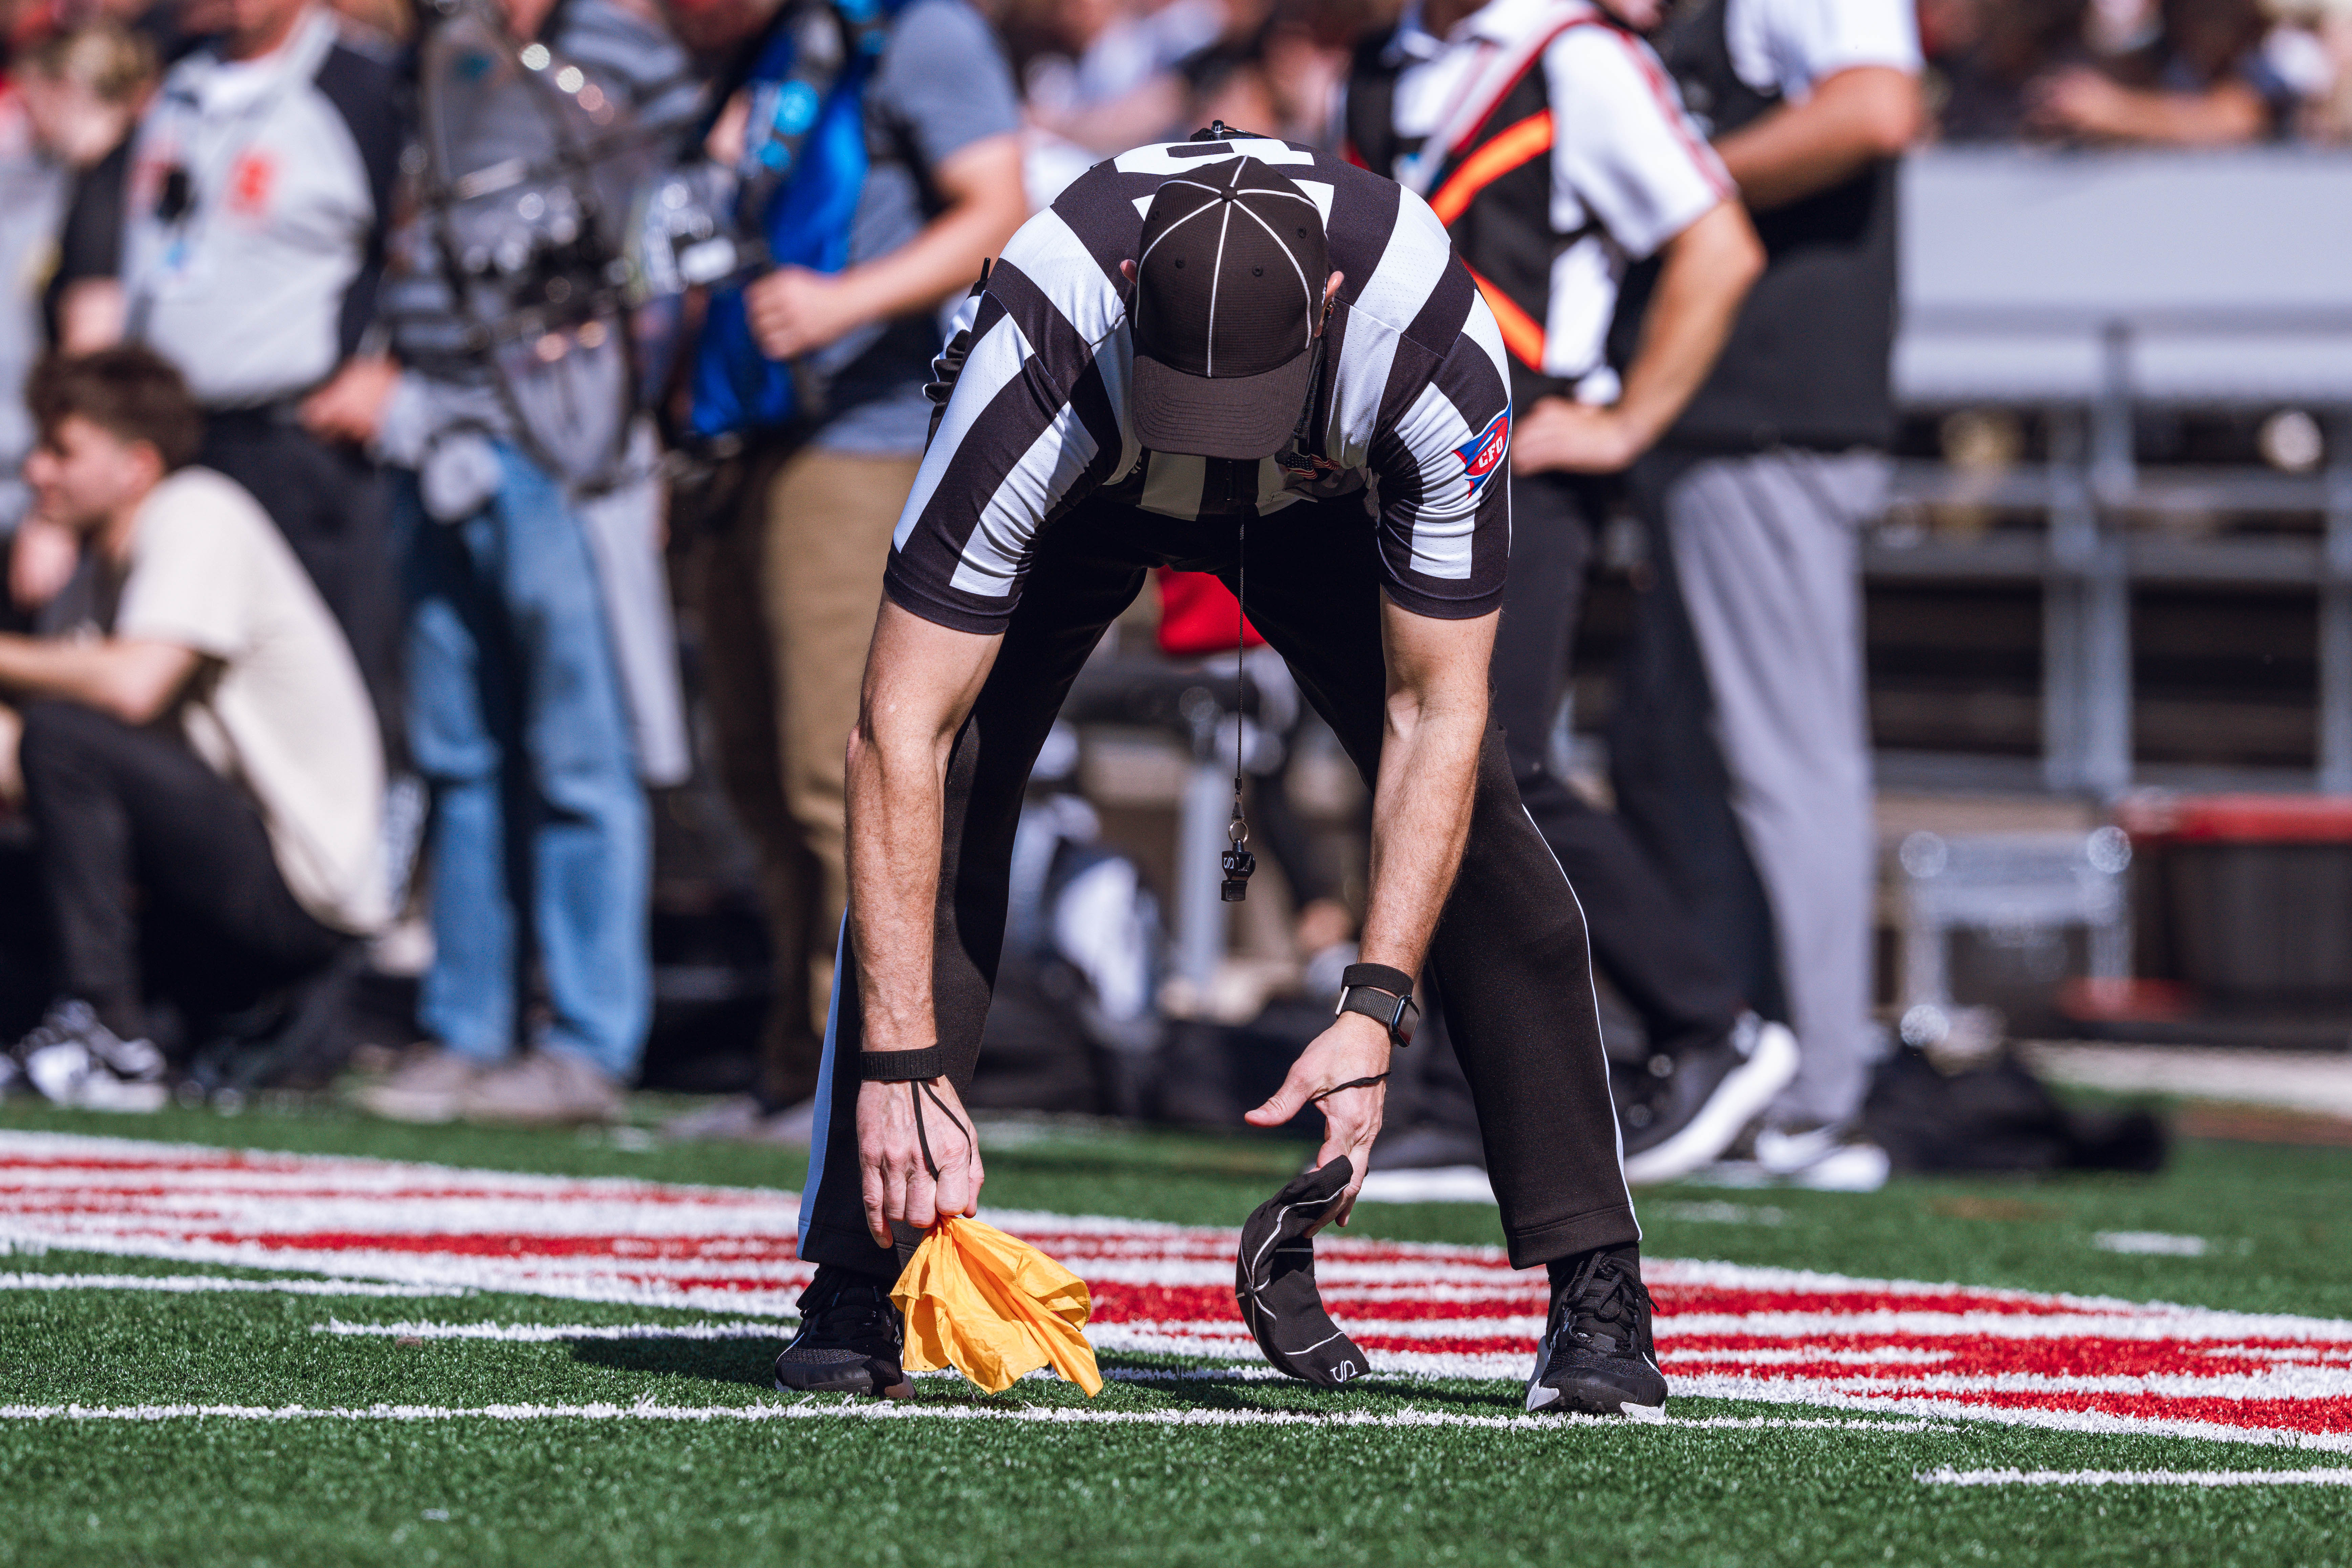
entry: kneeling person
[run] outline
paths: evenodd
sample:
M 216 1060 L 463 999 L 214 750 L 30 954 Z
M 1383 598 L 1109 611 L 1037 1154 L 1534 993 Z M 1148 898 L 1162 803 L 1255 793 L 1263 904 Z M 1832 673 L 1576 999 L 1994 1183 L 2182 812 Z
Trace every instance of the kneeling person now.
M 1214 129 L 1185 143 L 1141 147 L 1097 166 L 1017 234 L 968 309 L 952 393 L 898 525 L 849 755 L 850 900 L 800 1253 L 819 1266 L 776 1379 L 786 1389 L 885 1394 L 905 1388 L 889 1289 L 902 1249 L 940 1214 L 974 1212 L 984 1172 L 957 1098 L 974 1068 L 1007 917 L 1009 864 L 1025 779 L 1074 676 L 1155 565 L 1217 573 L 1293 671 L 1375 793 L 1370 886 L 1360 952 L 1342 1009 L 1251 1121 L 1277 1126 L 1314 1104 L 1328 1125 L 1318 1165 L 1346 1158 L 1348 1180 L 1328 1214 L 1346 1217 L 1381 1124 L 1390 1053 L 1408 1037 L 1399 1005 L 1433 964 L 1472 1091 L 1513 1262 L 1550 1269 L 1554 1303 L 1528 1405 L 1602 1411 L 1663 1404 L 1596 1016 L 1583 921 L 1566 880 L 1521 805 L 1487 703 L 1488 663 L 1507 569 L 1509 373 L 1496 324 L 1428 205 L 1391 182 L 1307 148 Z
M 176 370 L 146 348 L 117 348 L 42 364 L 27 387 L 41 441 L 26 468 L 41 514 L 81 537 L 90 592 L 81 635 L 48 639 L 0 635 L 0 693 L 24 705 L 19 756 L 26 810 L 36 827 L 60 970 L 61 999 L 30 1045 L 79 1044 L 115 1067 L 153 1054 L 117 1048 L 143 1038 L 141 918 L 202 944 L 224 994 L 252 996 L 323 968 L 347 941 L 381 924 L 385 899 L 379 826 L 384 779 L 377 727 L 354 657 L 316 589 L 257 503 L 231 479 L 190 463 L 203 421 Z

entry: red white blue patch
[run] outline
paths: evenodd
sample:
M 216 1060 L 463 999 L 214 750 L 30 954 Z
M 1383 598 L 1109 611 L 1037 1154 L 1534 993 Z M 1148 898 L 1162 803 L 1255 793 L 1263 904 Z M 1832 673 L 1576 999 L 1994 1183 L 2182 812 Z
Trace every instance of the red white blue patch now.
M 1456 449 L 1456 454 L 1465 464 L 1465 476 L 1474 496 L 1482 489 L 1486 480 L 1502 468 L 1508 447 L 1511 426 L 1510 411 L 1507 405 L 1480 433 Z

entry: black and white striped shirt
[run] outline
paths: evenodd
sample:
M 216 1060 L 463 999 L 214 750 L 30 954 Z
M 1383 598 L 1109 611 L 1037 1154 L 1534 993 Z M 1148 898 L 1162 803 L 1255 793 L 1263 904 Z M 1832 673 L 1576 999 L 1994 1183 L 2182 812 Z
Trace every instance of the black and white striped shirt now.
M 1436 217 L 1419 195 L 1337 158 L 1277 140 L 1146 145 L 1094 166 L 1012 237 L 978 300 L 967 302 L 972 345 L 897 528 L 885 588 L 899 606 L 932 623 L 985 635 L 1006 628 L 1039 533 L 1084 500 L 1117 501 L 1179 519 L 1271 514 L 1300 499 L 1366 495 L 1364 527 L 1377 531 L 1384 587 L 1402 608 L 1428 617 L 1473 618 L 1499 605 L 1508 559 L 1508 378 L 1501 334 Z M 1139 447 L 1129 412 L 1133 346 L 1118 263 L 1137 255 L 1143 214 L 1163 178 L 1245 153 L 1278 168 L 1323 209 L 1331 268 L 1345 274 L 1315 401 L 1309 450 L 1339 466 L 1309 481 L 1294 479 L 1270 458 L 1256 463 L 1151 453 Z

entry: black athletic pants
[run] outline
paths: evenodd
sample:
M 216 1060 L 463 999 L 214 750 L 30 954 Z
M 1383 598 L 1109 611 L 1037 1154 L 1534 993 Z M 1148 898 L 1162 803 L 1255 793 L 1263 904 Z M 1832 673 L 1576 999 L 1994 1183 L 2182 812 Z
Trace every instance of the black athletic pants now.
M 400 584 L 391 546 L 389 493 L 379 469 L 358 449 L 322 442 L 289 418 L 282 405 L 263 408 L 211 411 L 198 461 L 243 485 L 276 523 L 345 636 L 374 705 L 391 758 L 405 756 L 404 718 L 396 682 L 404 616 Z
M 57 938 L 59 992 L 89 1002 L 110 1028 L 129 1038 L 143 1035 L 142 926 L 164 929 L 173 949 L 203 951 L 208 994 L 249 999 L 268 987 L 290 982 L 328 963 L 345 939 L 301 909 L 279 873 L 259 811 L 239 788 L 213 771 L 173 734 L 132 726 L 79 704 L 51 700 L 25 710 L 19 753 L 28 814 L 38 830 L 41 870 Z
M 1637 597 L 1633 628 L 1617 673 L 1618 700 L 1610 735 L 1612 781 L 1620 819 L 1663 874 L 1708 953 L 1761 1016 L 1784 1023 L 1790 1016 L 1770 904 L 1731 802 L 1732 777 L 1716 739 L 1712 694 L 1705 662 L 1681 595 L 1664 508 L 1665 494 L 1698 459 L 1692 454 L 1659 449 L 1644 457 L 1633 470 L 1632 495 L 1646 533 L 1649 572 Z
M 1582 903 L 1596 963 L 1641 1018 L 1651 1049 L 1670 1054 L 1721 1038 L 1733 1029 L 1741 1010 L 1741 993 L 1688 914 L 1677 893 L 1620 816 L 1588 805 L 1551 769 L 1549 748 L 1584 587 L 1593 536 L 1577 481 L 1560 474 L 1514 478 L 1511 570 L 1493 664 L 1494 717 L 1505 731 L 1507 753 L 1522 800 Z
M 1431 952 L 1453 1040 L 1470 1082 L 1512 1262 L 1527 1267 L 1640 1237 L 1620 1165 L 1581 911 L 1552 857 L 1521 807 L 1498 732 L 1491 731 L 1478 770 L 1468 846 Z M 1018 607 L 949 765 L 934 977 L 940 1042 L 958 1061 L 949 1077 L 961 1089 L 975 1063 L 1006 922 L 1011 846 L 1030 768 L 1073 680 L 1106 626 L 1129 604 L 1156 563 L 1212 572 L 1236 585 L 1234 520 L 1186 521 L 1096 502 L 1053 524 L 1040 539 Z M 1385 697 L 1375 538 L 1360 499 L 1299 503 L 1248 526 L 1246 609 L 1370 784 L 1378 769 Z M 875 1246 L 864 1222 L 856 1130 L 861 1026 L 854 952 L 844 952 L 819 1096 L 825 1106 L 804 1201 L 803 1258 L 887 1277 L 899 1270 L 892 1251 Z

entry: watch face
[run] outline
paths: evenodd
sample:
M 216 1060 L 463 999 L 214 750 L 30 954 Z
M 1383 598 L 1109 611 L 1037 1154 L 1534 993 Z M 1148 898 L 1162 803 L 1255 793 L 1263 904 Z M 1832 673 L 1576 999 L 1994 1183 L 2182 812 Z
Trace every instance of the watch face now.
M 1399 1045 L 1409 1046 L 1413 1039 L 1419 1018 L 1419 1009 L 1411 997 L 1402 998 L 1391 1027 L 1392 1035 Z

